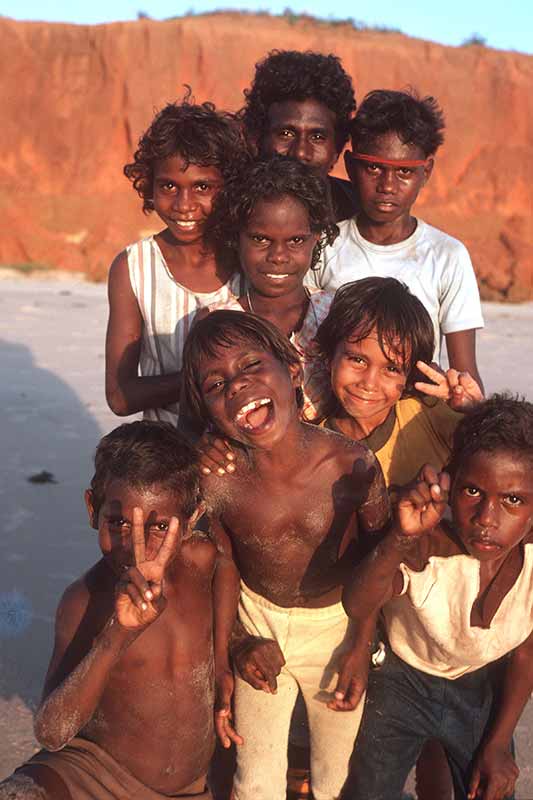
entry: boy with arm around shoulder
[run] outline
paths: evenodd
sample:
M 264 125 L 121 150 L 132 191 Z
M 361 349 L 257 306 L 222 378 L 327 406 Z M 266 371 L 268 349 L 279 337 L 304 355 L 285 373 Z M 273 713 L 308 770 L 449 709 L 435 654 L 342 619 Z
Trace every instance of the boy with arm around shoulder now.
M 286 794 L 287 746 L 290 721 L 299 687 L 306 703 L 311 733 L 311 763 L 314 796 L 320 800 L 333 800 L 341 791 L 359 722 L 360 709 L 353 702 L 352 662 L 353 656 L 351 632 L 340 602 L 342 586 L 364 539 L 382 529 L 389 519 L 388 499 L 381 472 L 372 454 L 360 445 L 300 421 L 297 397 L 300 393 L 300 365 L 298 355 L 281 332 L 256 315 L 217 310 L 194 326 L 184 350 L 184 386 L 190 411 L 200 419 L 207 420 L 235 444 L 235 472 L 230 479 L 211 474 L 204 482 L 205 494 L 220 548 L 233 555 L 235 567 L 221 596 L 234 598 L 233 615 L 228 603 L 225 620 L 214 620 L 224 640 L 217 646 L 220 699 L 219 732 L 227 747 L 235 737 L 228 720 L 233 681 L 226 648 L 238 604 L 238 624 L 234 635 L 236 727 L 243 741 L 238 748 L 234 795 L 237 800 L 282 800 Z M 331 758 L 331 740 L 335 741 L 335 758 Z
M 533 688 L 533 489 L 531 478 L 533 455 L 533 404 L 497 394 L 470 412 L 457 428 L 450 465 L 452 524 L 442 521 L 450 479 L 426 466 L 418 484 L 399 501 L 397 522 L 370 559 L 364 560 L 345 587 L 343 601 L 348 614 L 358 620 L 382 607 L 390 649 L 382 669 L 370 677 L 364 716 L 344 797 L 356 800 L 400 798 L 406 776 L 425 740 L 437 737 L 445 749 L 453 776 L 456 799 L 502 800 L 511 795 L 519 772 L 511 752 L 512 734 Z M 506 657 L 501 695 L 493 709 L 491 671 L 498 660 Z
M 54 649 L 35 726 L 37 739 L 45 747 L 0 787 L 0 797 L 34 798 L 61 800 L 130 800 L 155 800 L 166 797 L 194 796 L 207 799 L 206 774 L 214 745 L 213 700 L 212 587 L 217 567 L 217 551 L 214 543 L 193 528 L 199 513 L 199 475 L 195 451 L 169 424 L 145 421 L 122 425 L 102 439 L 96 451 L 94 476 L 86 497 L 91 525 L 97 530 L 103 557 L 80 579 L 67 588 L 57 611 Z

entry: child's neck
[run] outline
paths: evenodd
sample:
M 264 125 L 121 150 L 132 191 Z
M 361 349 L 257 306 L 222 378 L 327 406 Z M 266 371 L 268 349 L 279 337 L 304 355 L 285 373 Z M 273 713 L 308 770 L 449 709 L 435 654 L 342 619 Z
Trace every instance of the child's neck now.
M 330 416 L 329 420 L 334 428 L 348 438 L 357 441 L 365 439 L 369 436 L 381 425 L 385 422 L 389 415 L 390 408 L 382 420 L 359 420 L 348 415 L 342 408 Z
M 244 308 L 271 322 L 288 337 L 293 333 L 299 331 L 302 326 L 309 304 L 309 294 L 303 285 L 288 294 L 277 297 L 267 297 L 258 293 L 252 286 L 241 299 L 241 304 Z
M 417 219 L 410 215 L 389 222 L 377 223 L 366 216 L 364 212 L 360 212 L 356 220 L 356 224 L 360 234 L 366 240 L 372 243 L 385 246 L 399 243 L 410 237 L 416 229 L 417 225 Z
M 167 228 L 155 237 L 162 253 L 169 271 L 176 281 L 193 291 L 202 292 L 208 292 L 215 291 L 228 281 L 234 270 L 227 264 L 219 263 L 215 257 L 214 252 L 206 246 L 202 239 L 188 244 L 181 243 L 174 238 Z
M 248 454 L 256 475 L 265 478 L 284 479 L 284 477 L 294 475 L 303 462 L 307 463 L 308 427 L 296 416 L 286 430 L 282 440 L 270 449 L 250 448 Z

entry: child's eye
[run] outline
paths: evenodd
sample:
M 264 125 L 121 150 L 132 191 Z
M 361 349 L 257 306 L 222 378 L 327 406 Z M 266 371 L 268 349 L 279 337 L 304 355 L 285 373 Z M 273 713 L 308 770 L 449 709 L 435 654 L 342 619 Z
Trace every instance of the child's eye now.
M 387 366 L 387 371 L 395 375 L 403 375 L 404 373 L 403 369 L 400 367 L 396 365 L 392 364 Z
M 305 238 L 301 236 L 293 236 L 289 241 L 289 243 L 293 245 L 298 245 L 296 246 L 303 244 L 305 240 Z
M 411 168 L 406 167 L 398 168 L 398 172 L 401 177 L 409 177 L 413 174 L 414 170 Z
M 293 132 L 289 129 L 280 129 L 282 130 L 278 131 L 278 136 L 281 138 L 289 138 L 293 136 Z
M 467 496 L 470 497 L 478 497 L 480 494 L 480 490 L 476 487 L 470 486 L 466 486 L 468 487 L 464 487 L 464 491 Z
M 253 368 L 258 366 L 261 364 L 260 360 L 255 360 L 250 362 L 249 362 L 243 366 L 243 370 L 246 371 Z
M 208 385 L 204 388 L 204 392 L 207 394 L 213 393 L 213 392 L 218 390 L 223 386 L 224 382 L 223 380 L 218 380 L 207 384 Z
M 364 359 L 360 356 L 353 354 L 346 354 L 346 358 L 351 362 L 355 363 L 357 365 L 363 365 L 366 363 Z
M 111 518 L 108 520 L 109 526 L 115 528 L 126 527 L 130 525 L 129 521 L 122 517 L 118 517 L 116 518 Z
M 254 234 L 250 237 L 253 242 L 260 244 L 264 244 L 267 240 L 267 237 L 264 236 L 259 234 Z
M 208 191 L 213 188 L 212 184 L 211 184 L 207 182 L 199 182 L 195 184 L 195 189 L 201 193 L 204 193 Z
M 165 532 L 167 531 L 169 526 L 168 522 L 164 521 L 160 521 L 151 526 L 153 529 L 159 532 Z
M 505 496 L 504 501 L 508 504 L 515 507 L 520 505 L 523 504 L 523 500 L 519 496 L 512 494 L 510 494 Z
M 381 165 L 380 165 L 376 163 L 368 163 L 366 166 L 366 170 L 371 174 L 378 174 L 381 169 Z
M 310 138 L 314 141 L 324 141 L 326 138 L 325 134 L 316 132 L 318 133 L 313 133 Z
M 160 187 L 163 191 L 168 192 L 172 192 L 176 190 L 176 186 L 174 182 L 170 181 L 168 181 L 160 185 Z

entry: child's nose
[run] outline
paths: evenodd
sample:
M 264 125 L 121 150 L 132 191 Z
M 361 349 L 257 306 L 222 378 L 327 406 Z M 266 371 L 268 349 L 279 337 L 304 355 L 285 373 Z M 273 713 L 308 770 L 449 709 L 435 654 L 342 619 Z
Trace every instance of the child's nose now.
M 185 213 L 189 212 L 194 209 L 195 205 L 194 195 L 191 190 L 186 189 L 182 189 L 175 194 L 173 205 L 175 209 L 181 213 Z
M 276 264 L 280 264 L 287 263 L 290 257 L 289 252 L 285 243 L 281 242 L 272 242 L 269 248 L 268 258 L 270 262 Z
M 497 503 L 489 497 L 483 497 L 480 501 L 477 507 L 477 522 L 482 527 L 493 527 L 497 525 Z
M 386 193 L 393 193 L 396 188 L 396 174 L 394 169 L 383 168 L 380 174 L 377 187 L 379 191 Z
M 361 377 L 361 383 L 362 387 L 370 391 L 374 391 L 376 389 L 378 380 L 378 370 L 368 366 Z
M 240 373 L 231 380 L 228 385 L 228 394 L 230 398 L 232 398 L 248 385 L 248 379 L 244 373 Z
M 293 150 L 290 154 L 291 155 L 298 160 L 304 163 L 311 163 L 313 155 L 313 150 L 311 142 L 309 142 L 306 136 L 302 135 L 295 138 Z

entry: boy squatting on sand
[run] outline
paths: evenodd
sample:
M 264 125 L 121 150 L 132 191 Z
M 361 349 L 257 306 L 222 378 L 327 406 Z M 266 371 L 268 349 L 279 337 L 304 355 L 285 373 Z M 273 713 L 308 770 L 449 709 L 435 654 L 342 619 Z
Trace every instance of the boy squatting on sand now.
M 431 177 L 435 153 L 443 141 L 444 117 L 433 97 L 421 99 L 405 92 L 377 90 L 366 96 L 352 124 L 352 150 L 345 153 L 346 170 L 359 196 L 360 211 L 339 225 L 340 234 L 333 244 L 323 251 L 321 268 L 307 274 L 308 285 L 332 291 L 347 282 L 371 276 L 394 277 L 404 282 L 426 307 L 432 319 L 435 335 L 435 361 L 440 364 L 441 340 L 445 336 L 450 367 L 462 372 L 467 371 L 481 385 L 476 363 L 475 333 L 483 324 L 478 287 L 468 252 L 462 243 L 410 214 L 420 191 Z
M 345 589 L 343 600 L 348 614 L 366 626 L 366 617 L 382 607 L 389 647 L 383 668 L 370 676 L 363 720 L 354 753 L 350 777 L 342 797 L 348 800 L 399 800 L 408 773 L 426 739 L 437 738 L 445 749 L 453 776 L 456 800 L 500 800 L 512 794 L 518 774 L 511 747 L 513 732 L 533 688 L 533 404 L 497 394 L 465 415 L 456 430 L 448 475 L 426 467 L 418 484 L 399 501 L 397 523 L 375 551 L 359 565 Z M 491 672 L 499 667 L 504 674 L 494 703 Z M 450 479 L 452 522 L 442 521 Z M 363 634 L 357 640 L 367 646 Z M 362 671 L 369 669 L 367 657 Z
M 35 726 L 37 739 L 45 747 L 0 786 L 0 800 L 134 800 L 152 800 L 169 797 L 211 798 L 206 786 L 206 776 L 214 745 L 213 701 L 212 586 L 218 563 L 216 546 L 203 534 L 192 530 L 199 513 L 199 476 L 195 452 L 169 424 L 145 421 L 122 425 L 102 439 L 96 451 L 94 476 L 86 496 L 90 522 L 97 531 L 103 558 L 65 591 L 57 611 L 54 649 Z
M 218 726 L 225 745 L 238 741 L 234 800 L 280 800 L 285 797 L 289 724 L 299 687 L 302 691 L 309 718 L 313 791 L 316 800 L 332 800 L 338 796 L 345 779 L 361 712 L 352 704 L 351 633 L 340 601 L 342 586 L 358 555 L 358 545 L 384 526 L 389 516 L 388 498 L 380 468 L 369 450 L 334 433 L 300 422 L 297 398 L 301 381 L 299 356 L 284 336 L 270 324 L 255 315 L 228 310 L 214 312 L 195 325 L 185 345 L 183 379 L 188 408 L 199 421 L 207 420 L 235 444 L 237 469 L 231 480 L 210 474 L 203 485 L 219 547 L 233 552 L 236 568 L 227 574 L 223 597 L 233 599 L 232 615 L 229 607 L 215 620 L 217 673 L 220 707 Z M 234 681 L 227 657 L 227 646 L 238 604 L 238 623 L 233 635 L 232 652 L 238 673 L 235 678 L 235 717 L 239 738 L 230 727 L 229 708 Z M 240 594 L 237 567 L 242 578 Z M 332 709 L 352 711 L 337 714 Z

